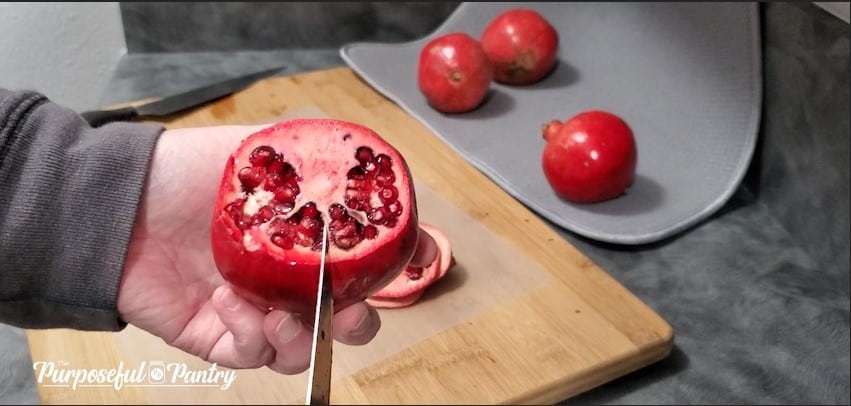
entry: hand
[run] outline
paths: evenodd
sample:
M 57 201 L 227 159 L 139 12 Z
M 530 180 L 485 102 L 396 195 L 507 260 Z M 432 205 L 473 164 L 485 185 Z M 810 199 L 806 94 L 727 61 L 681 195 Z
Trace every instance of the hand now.
M 281 310 L 265 312 L 234 293 L 221 277 L 212 259 L 209 230 L 217 189 L 227 157 L 246 136 L 266 126 L 218 126 L 214 127 L 167 130 L 161 136 L 155 149 L 149 175 L 129 247 L 118 297 L 118 310 L 123 320 L 161 338 L 167 343 L 208 361 L 232 368 L 256 368 L 265 366 L 284 374 L 297 374 L 309 367 L 312 327 L 304 325 L 295 317 Z M 380 319 L 375 309 L 362 301 L 338 312 L 334 319 L 334 339 L 347 344 L 360 345 L 368 343 L 380 329 Z M 436 243 L 426 232 L 420 229 L 420 244 L 411 263 L 420 266 L 428 265 L 436 256 Z

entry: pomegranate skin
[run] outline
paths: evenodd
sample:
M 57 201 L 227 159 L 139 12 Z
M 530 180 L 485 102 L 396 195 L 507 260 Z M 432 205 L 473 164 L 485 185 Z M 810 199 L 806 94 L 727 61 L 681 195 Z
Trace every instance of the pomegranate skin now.
M 380 240 L 363 240 L 358 250 L 347 252 L 332 247 L 326 259 L 326 273 L 331 276 L 335 312 L 364 299 L 392 281 L 407 265 L 413 256 L 418 240 L 418 220 L 415 195 L 410 171 L 402 156 L 377 134 L 368 128 L 344 121 L 325 119 L 300 119 L 283 122 L 251 135 L 227 161 L 214 210 L 211 233 L 211 244 L 214 261 L 223 278 L 241 295 L 263 309 L 279 309 L 299 314 L 303 320 L 312 320 L 316 299 L 321 252 L 304 249 L 283 249 L 254 233 L 256 243 L 246 246 L 245 235 L 248 230 L 240 230 L 233 218 L 224 210 L 240 190 L 236 183 L 237 157 L 246 155 L 246 151 L 265 143 L 256 141 L 265 138 L 274 144 L 276 134 L 300 134 L 296 137 L 308 138 L 307 133 L 323 131 L 352 134 L 367 142 L 368 146 L 389 155 L 396 163 L 396 185 L 410 192 L 400 200 L 405 210 L 395 226 L 382 231 L 393 237 Z M 285 157 L 288 150 L 280 148 Z

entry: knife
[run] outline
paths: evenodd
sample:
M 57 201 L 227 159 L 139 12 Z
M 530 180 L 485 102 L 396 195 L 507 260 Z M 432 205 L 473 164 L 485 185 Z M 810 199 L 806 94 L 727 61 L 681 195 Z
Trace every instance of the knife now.
M 330 393 L 333 335 L 333 299 L 331 283 L 331 276 L 325 273 L 325 262 L 327 253 L 328 233 L 327 223 L 323 228 L 322 252 L 320 261 L 319 278 L 316 306 L 314 317 L 314 323 L 311 360 L 309 369 L 310 373 L 305 400 L 305 405 L 330 405 Z
M 128 121 L 140 116 L 164 116 L 231 94 L 247 86 L 260 79 L 285 69 L 284 65 L 275 68 L 261 71 L 204 86 L 170 96 L 145 104 L 114 109 L 98 110 L 89 111 L 81 113 L 82 117 L 94 128 L 113 121 Z

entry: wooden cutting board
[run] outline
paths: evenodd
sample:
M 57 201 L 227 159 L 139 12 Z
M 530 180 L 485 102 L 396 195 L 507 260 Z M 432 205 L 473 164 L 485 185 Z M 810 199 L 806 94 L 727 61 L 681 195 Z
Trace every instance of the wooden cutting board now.
M 382 329 L 374 341 L 363 347 L 336 346 L 331 403 L 430 404 L 555 403 L 664 358 L 672 348 L 673 330 L 665 320 L 525 208 L 455 153 L 421 124 L 363 82 L 347 67 L 263 80 L 236 94 L 163 121 L 170 128 L 213 125 L 266 123 L 293 116 L 324 116 L 356 122 L 376 130 L 404 154 L 415 177 L 421 218 L 445 229 L 456 250 L 458 265 L 418 304 L 408 309 L 382 310 Z M 43 403 L 125 404 L 130 403 L 303 403 L 306 374 L 283 376 L 266 369 L 238 370 L 231 386 L 170 385 L 152 381 L 145 385 L 71 387 L 36 384 Z M 55 362 L 58 368 L 79 369 L 151 368 L 151 363 L 183 363 L 188 370 L 209 370 L 210 364 L 172 348 L 142 330 L 130 326 L 120 333 L 83 332 L 63 329 L 28 331 L 33 362 Z

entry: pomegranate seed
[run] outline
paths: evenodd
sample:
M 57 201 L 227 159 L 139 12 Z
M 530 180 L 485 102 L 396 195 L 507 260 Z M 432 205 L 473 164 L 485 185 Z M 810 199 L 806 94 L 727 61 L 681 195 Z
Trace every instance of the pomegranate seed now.
M 224 211 L 231 215 L 231 216 L 235 218 L 238 216 L 242 216 L 242 211 L 244 204 L 246 200 L 244 199 L 239 199 L 232 202 L 225 206 Z
M 389 228 L 394 228 L 397 223 L 397 219 L 393 217 L 388 217 L 384 223 L 385 226 Z
M 293 170 L 291 172 L 284 176 L 285 182 L 286 185 L 295 190 L 296 194 L 300 193 L 299 192 L 299 187 L 298 185 L 299 179 L 298 177 Z
M 274 205 L 274 211 L 279 214 L 286 214 L 290 212 L 294 208 L 294 204 L 290 202 L 276 202 Z
M 392 173 L 392 159 L 388 156 L 384 154 L 380 154 L 375 157 L 375 162 L 379 168 L 379 172 L 388 172 L 388 171 Z
M 252 151 L 249 156 L 249 160 L 252 165 L 256 167 L 265 167 L 269 165 L 276 157 L 276 153 L 274 149 L 268 146 L 259 146 Z
M 269 221 L 275 214 L 274 209 L 269 206 L 264 206 L 259 210 L 257 214 L 260 219 L 264 222 Z
M 314 202 L 309 202 L 304 205 L 300 211 L 301 211 L 303 216 L 305 217 L 309 217 L 313 218 L 318 217 L 319 213 Z
M 374 226 L 372 225 L 367 225 L 363 230 L 363 238 L 371 240 L 377 237 L 378 233 L 378 229 Z
M 421 279 L 423 275 L 423 268 L 419 267 L 408 267 L 406 270 L 406 274 L 410 280 L 415 281 Z
M 376 183 L 380 186 L 389 186 L 393 184 L 395 180 L 395 176 L 392 171 L 388 172 L 378 172 L 375 176 Z
M 355 156 L 358 161 L 362 166 L 365 165 L 373 159 L 373 151 L 368 147 L 362 146 L 357 149 Z
M 279 160 L 275 159 L 274 160 L 270 162 L 266 170 L 270 173 L 274 173 L 279 174 L 283 171 L 285 163 Z
M 245 190 L 250 191 L 262 183 L 266 174 L 265 168 L 261 167 L 244 167 L 238 172 L 238 177 L 243 186 Z
M 376 207 L 378 208 L 373 208 L 367 213 L 367 218 L 371 223 L 376 224 L 383 224 L 386 220 L 389 214 L 386 208 L 382 207 Z
M 395 201 L 387 205 L 388 210 L 392 216 L 397 217 L 401 215 L 402 213 L 402 206 L 399 201 Z
M 338 203 L 333 203 L 329 208 L 329 215 L 332 220 L 341 220 L 347 216 L 345 209 L 342 205 Z
M 282 248 L 287 249 L 293 248 L 294 244 L 293 240 L 283 233 L 275 233 L 270 237 L 272 243 Z
M 351 180 L 360 180 L 364 179 L 366 174 L 363 168 L 357 166 L 350 169 L 347 174 L 347 178 Z
M 339 248 L 346 250 L 350 249 L 359 243 L 361 239 L 358 233 L 359 224 L 355 220 L 348 216 L 348 221 L 334 221 L 329 229 L 331 236 L 331 240 Z
M 385 203 L 397 201 L 398 193 L 397 189 L 393 186 L 387 186 L 379 192 L 379 197 L 383 203 Z
M 275 200 L 279 202 L 286 203 L 294 203 L 297 195 L 297 191 L 296 191 L 291 188 L 287 186 L 283 186 L 275 190 L 274 195 Z
M 273 191 L 279 188 L 284 185 L 284 181 L 280 174 L 275 172 L 269 172 L 266 177 L 266 182 L 264 185 L 264 189 L 269 191 Z

